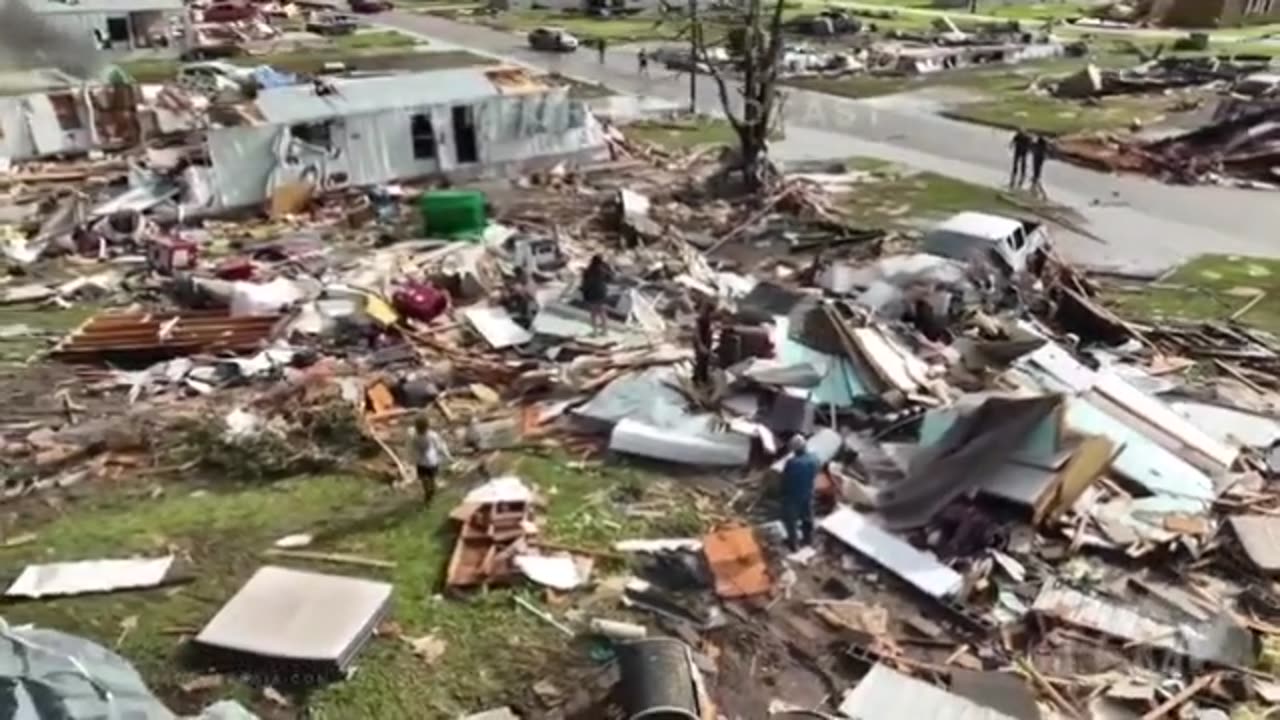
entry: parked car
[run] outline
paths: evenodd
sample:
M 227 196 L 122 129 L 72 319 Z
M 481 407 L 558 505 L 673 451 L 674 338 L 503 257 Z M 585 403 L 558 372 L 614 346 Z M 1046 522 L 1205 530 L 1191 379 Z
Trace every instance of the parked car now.
M 204 21 L 217 23 L 226 22 L 236 22 L 251 19 L 259 13 L 253 5 L 233 2 L 215 2 L 204 9 L 203 14 Z
M 1026 221 L 978 212 L 961 212 L 941 223 L 924 235 L 922 248 L 926 253 L 963 261 L 994 261 L 1003 271 L 1016 274 L 1027 272 L 1038 274 L 1047 258 L 1049 247 L 1049 235 L 1044 225 L 1033 221 Z
M 354 13 L 369 14 L 393 10 L 394 4 L 388 0 L 348 0 L 349 9 Z
M 531 48 L 535 50 L 557 52 L 572 52 L 578 48 L 579 42 L 577 38 L 561 28 L 547 27 L 539 27 L 529 32 L 528 41 Z
M 306 24 L 305 29 L 310 32 L 320 35 L 330 36 L 347 35 L 354 33 L 360 23 L 354 17 L 337 13 L 326 13 L 314 13 Z

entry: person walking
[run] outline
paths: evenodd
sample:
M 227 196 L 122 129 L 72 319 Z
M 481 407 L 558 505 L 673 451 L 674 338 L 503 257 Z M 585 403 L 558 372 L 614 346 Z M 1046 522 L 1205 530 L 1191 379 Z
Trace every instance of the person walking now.
M 1046 161 L 1050 145 L 1048 139 L 1042 135 L 1037 135 L 1032 144 L 1031 149 L 1032 180 L 1031 187 L 1032 193 L 1037 197 L 1044 199 L 1048 197 L 1043 185 L 1042 178 L 1044 165 Z
M 606 39 L 602 37 L 597 40 L 598 60 L 601 65 L 605 64 L 607 44 Z
M 452 456 L 442 436 L 430 427 L 427 416 L 419 416 L 415 421 L 414 430 L 411 436 L 411 455 L 415 462 L 417 478 L 423 489 L 424 503 L 429 505 L 436 491 L 439 472 L 443 461 L 452 461 Z
M 812 541 L 813 525 L 813 502 L 816 477 L 819 470 L 818 458 L 809 451 L 805 438 L 798 434 L 791 438 L 788 444 L 791 456 L 784 465 L 782 476 L 782 518 L 786 531 L 788 545 L 793 551 L 798 550 L 801 544 L 808 546 Z
M 599 254 L 593 256 L 582 274 L 581 285 L 583 300 L 589 312 L 593 334 L 601 335 L 607 331 L 607 315 L 606 304 L 608 293 L 608 287 L 611 271 Z
M 714 341 L 714 321 L 713 306 L 711 302 L 705 302 L 700 309 L 695 323 L 694 344 L 695 359 L 692 379 L 695 385 L 701 388 L 707 387 L 710 383 L 710 370 Z
M 637 54 L 639 74 L 646 76 L 648 75 L 649 56 L 645 48 L 641 48 Z
M 1027 157 L 1032 145 L 1032 137 L 1020 127 L 1013 137 L 1010 144 L 1013 154 L 1013 161 L 1009 187 L 1015 189 L 1020 188 L 1026 179 L 1027 163 Z

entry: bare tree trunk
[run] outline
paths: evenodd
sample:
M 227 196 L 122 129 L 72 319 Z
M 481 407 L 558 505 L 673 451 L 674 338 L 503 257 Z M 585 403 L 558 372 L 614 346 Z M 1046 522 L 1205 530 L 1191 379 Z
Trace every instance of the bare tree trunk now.
M 772 169 L 768 155 L 768 142 L 778 108 L 777 93 L 778 72 L 783 48 L 782 20 L 783 0 L 768 0 L 774 4 L 765 17 L 765 0 L 748 0 L 742 21 L 740 109 L 736 108 L 726 80 L 720 68 L 711 62 L 703 33 L 695 31 L 696 59 L 706 63 L 717 84 L 722 107 L 739 140 L 739 162 L 744 182 L 750 191 L 764 190 L 772 179 Z

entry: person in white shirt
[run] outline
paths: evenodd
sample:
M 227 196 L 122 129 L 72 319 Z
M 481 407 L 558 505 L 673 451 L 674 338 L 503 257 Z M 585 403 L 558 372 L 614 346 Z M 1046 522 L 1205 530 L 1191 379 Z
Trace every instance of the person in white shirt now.
M 410 451 L 416 466 L 416 473 L 423 490 L 425 503 L 429 504 L 436 490 L 437 477 L 444 461 L 451 462 L 453 458 L 442 436 L 436 431 L 430 428 L 428 418 L 420 415 L 415 422 L 414 430 L 411 436 Z

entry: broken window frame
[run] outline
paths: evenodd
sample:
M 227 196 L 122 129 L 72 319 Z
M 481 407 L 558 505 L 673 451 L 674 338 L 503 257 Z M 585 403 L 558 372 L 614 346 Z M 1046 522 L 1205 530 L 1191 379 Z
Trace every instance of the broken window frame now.
M 325 120 L 314 122 L 304 122 L 291 125 L 289 129 L 291 137 L 308 145 L 330 151 L 334 149 L 334 124 L 332 120 Z M 319 137 L 316 133 L 323 129 L 323 137 Z
M 433 160 L 438 158 L 439 143 L 434 130 L 434 124 L 430 113 L 417 113 L 410 116 L 410 136 L 413 154 L 416 160 Z
M 50 93 L 46 96 L 58 122 L 60 129 L 65 132 L 84 130 L 85 124 L 79 113 L 77 98 L 69 91 Z

